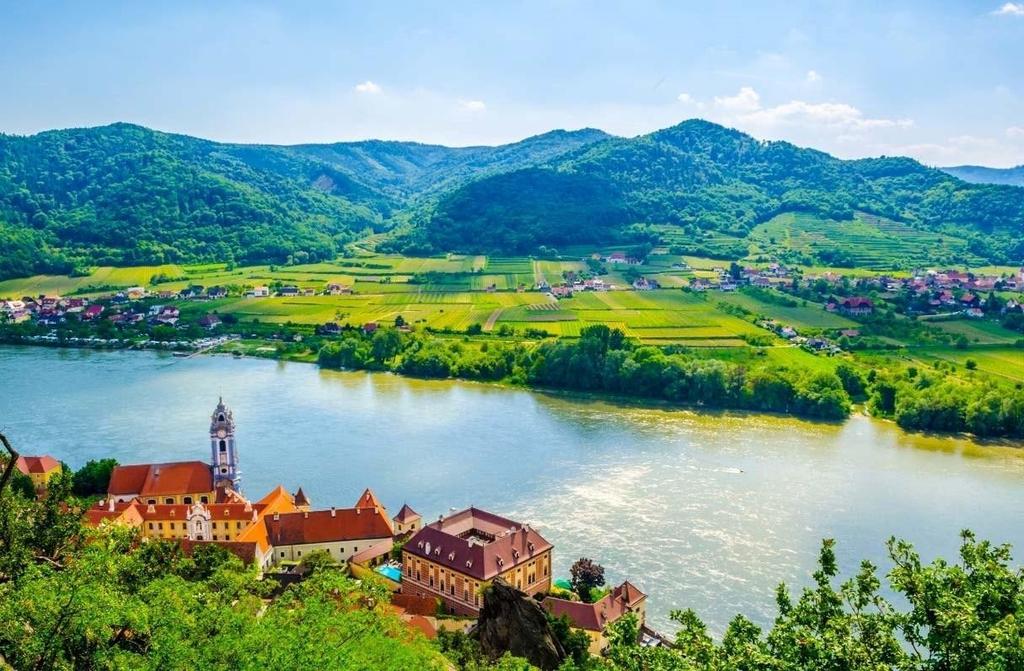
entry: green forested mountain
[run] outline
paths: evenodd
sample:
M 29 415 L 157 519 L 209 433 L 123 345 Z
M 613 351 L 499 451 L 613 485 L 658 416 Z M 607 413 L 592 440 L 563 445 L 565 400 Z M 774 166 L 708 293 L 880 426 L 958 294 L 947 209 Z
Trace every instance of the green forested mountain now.
M 552 161 L 529 179 L 529 190 L 508 174 L 501 181 L 518 189 L 515 193 L 502 193 L 495 187 L 486 190 L 493 203 L 530 201 L 560 188 L 570 175 L 578 188 L 604 195 L 590 201 L 595 220 L 604 228 L 609 212 L 625 207 L 623 222 L 679 226 L 692 236 L 711 230 L 742 238 L 757 224 L 785 211 L 813 212 L 829 219 L 850 219 L 857 210 L 931 230 L 947 232 L 969 240 L 972 252 L 985 258 L 1015 263 L 1024 253 L 1024 190 L 1007 186 L 972 185 L 906 158 L 882 158 L 846 161 L 784 142 L 761 142 L 745 134 L 704 121 L 694 120 L 638 138 L 613 138 L 578 149 Z M 439 248 L 451 248 L 453 238 L 461 238 L 467 251 L 488 251 L 484 244 L 499 236 L 495 216 L 465 206 L 466 194 L 477 185 L 469 185 L 441 199 L 435 210 L 423 216 L 422 236 Z M 571 216 L 583 239 L 590 236 L 591 219 L 573 204 L 574 213 L 557 208 L 548 213 L 554 223 L 528 238 L 511 233 L 506 237 L 520 241 L 517 251 L 526 252 L 541 244 L 556 244 L 561 235 L 560 216 Z M 510 218 L 509 224 L 519 226 L 519 220 Z
M 418 144 L 377 141 L 289 147 L 227 144 L 159 132 L 126 123 L 97 128 L 51 131 L 28 137 L 0 136 L 0 278 L 43 272 L 71 272 L 74 268 L 94 264 L 135 264 L 200 261 L 278 262 L 316 260 L 334 256 L 342 243 L 367 228 L 383 230 L 419 196 L 487 174 L 529 166 L 606 136 L 598 131 L 559 131 L 499 147 L 451 148 Z
M 555 131 L 504 146 L 452 148 L 414 143 L 374 141 L 288 146 L 225 144 L 123 124 L 95 128 L 52 131 L 26 137 L 0 135 L 0 278 L 43 272 L 68 272 L 90 265 L 208 261 L 275 262 L 318 260 L 334 255 L 341 244 L 367 230 L 396 230 L 389 248 L 421 251 L 532 252 L 543 246 L 609 242 L 651 233 L 642 225 L 669 226 L 675 239 L 696 240 L 711 233 L 734 237 L 740 248 L 752 228 L 783 211 L 807 212 L 842 221 L 859 211 L 966 240 L 974 257 L 1017 263 L 1024 254 L 1024 190 L 1010 186 L 972 185 L 903 157 L 845 161 L 783 142 L 765 142 L 708 122 L 694 120 L 638 138 L 616 138 L 596 130 Z

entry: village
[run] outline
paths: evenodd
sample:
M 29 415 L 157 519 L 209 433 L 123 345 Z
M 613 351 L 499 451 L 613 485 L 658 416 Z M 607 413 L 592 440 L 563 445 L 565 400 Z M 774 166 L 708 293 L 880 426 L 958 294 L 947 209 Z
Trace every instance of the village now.
M 646 595 L 628 579 L 613 587 L 599 583 L 582 589 L 553 575 L 553 546 L 536 526 L 472 506 L 450 511 L 429 522 L 407 502 L 393 516 L 369 487 L 347 504 L 318 508 L 300 486 L 292 493 L 280 484 L 257 500 L 242 494 L 239 450 L 233 413 L 221 398 L 210 417 L 210 462 L 194 461 L 116 465 L 111 472 L 107 490 L 85 514 L 85 525 L 96 528 L 112 525 L 135 530 L 141 543 L 160 541 L 176 543 L 186 555 L 205 545 L 215 545 L 233 554 L 264 578 L 284 586 L 302 580 L 315 564 L 328 562 L 359 580 L 379 581 L 392 593 L 391 608 L 412 628 L 434 639 L 439 629 L 467 632 L 473 629 L 488 587 L 497 580 L 534 599 L 554 617 L 566 617 L 571 626 L 588 634 L 591 654 L 600 654 L 607 645 L 606 628 L 630 612 L 638 619 L 640 643 L 647 646 L 671 645 L 671 641 L 645 625 Z M 46 497 L 47 482 L 65 467 L 52 455 L 20 456 L 14 466 L 29 478 L 39 497 Z

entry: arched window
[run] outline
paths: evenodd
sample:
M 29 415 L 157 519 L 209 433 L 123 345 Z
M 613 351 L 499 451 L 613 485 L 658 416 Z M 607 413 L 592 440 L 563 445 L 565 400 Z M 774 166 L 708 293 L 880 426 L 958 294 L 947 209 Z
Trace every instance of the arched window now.
M 219 443 L 219 448 L 220 452 L 226 452 L 226 446 L 227 448 L 226 441 L 224 440 L 220 440 Z
M 221 413 L 218 417 L 218 421 L 223 422 L 225 421 L 225 417 L 223 413 Z

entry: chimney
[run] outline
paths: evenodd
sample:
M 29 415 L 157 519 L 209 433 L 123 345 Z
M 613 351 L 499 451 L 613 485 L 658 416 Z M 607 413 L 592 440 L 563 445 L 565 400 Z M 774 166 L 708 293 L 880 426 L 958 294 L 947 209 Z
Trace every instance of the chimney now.
M 356 508 L 356 512 L 358 516 L 359 515 L 361 511 L 361 509 L 360 508 Z
M 111 513 L 115 511 L 115 502 L 113 498 L 114 497 L 111 497 L 108 502 L 108 509 Z
M 336 508 L 332 506 L 331 509 L 331 516 L 332 518 L 336 517 Z
M 304 519 L 307 518 L 308 518 L 308 511 L 304 511 L 303 513 Z
M 280 516 L 279 512 L 275 512 L 273 516 L 273 520 L 275 521 L 279 521 L 280 520 Z

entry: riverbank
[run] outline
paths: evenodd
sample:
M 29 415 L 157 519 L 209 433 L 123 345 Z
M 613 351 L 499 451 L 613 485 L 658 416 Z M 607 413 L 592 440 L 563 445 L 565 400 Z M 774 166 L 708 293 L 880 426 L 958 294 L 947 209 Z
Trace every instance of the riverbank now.
M 7 346 L 32 346 L 102 350 L 168 351 L 226 355 L 236 358 L 252 358 L 314 364 L 324 368 L 318 361 L 318 353 L 308 348 L 296 349 L 291 344 L 265 340 L 245 340 L 231 335 L 191 342 L 167 343 L 154 342 L 147 344 L 134 341 L 129 345 L 124 341 L 104 341 L 97 339 L 76 338 L 60 339 L 52 338 L 0 343 L 0 347 Z M 746 408 L 718 407 L 610 392 L 560 388 L 506 379 L 486 380 L 458 377 L 419 376 L 393 369 L 371 370 L 356 368 L 351 370 L 370 372 L 384 372 L 414 379 L 449 379 L 513 390 L 523 390 L 583 402 L 600 402 L 614 404 L 624 408 L 640 408 L 685 410 L 713 416 L 736 416 L 759 415 L 785 417 L 811 423 L 842 423 L 847 418 L 835 419 L 816 417 L 803 417 L 798 414 Z M 1024 448 L 1024 440 L 1012 438 L 980 436 L 967 431 L 937 431 L 917 430 L 899 427 L 927 437 L 971 440 L 984 445 Z M 866 402 L 852 403 L 850 415 L 859 415 L 898 426 L 892 417 L 881 416 L 872 413 Z

